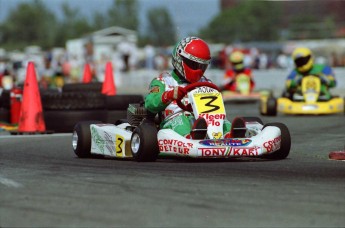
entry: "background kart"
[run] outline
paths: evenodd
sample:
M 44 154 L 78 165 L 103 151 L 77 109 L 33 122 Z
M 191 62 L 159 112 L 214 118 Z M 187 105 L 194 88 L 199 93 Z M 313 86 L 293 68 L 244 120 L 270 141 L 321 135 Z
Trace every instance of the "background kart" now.
M 236 78 L 234 82 L 235 84 L 236 91 L 226 90 L 222 91 L 222 94 L 224 102 L 232 102 L 241 103 L 256 102 L 260 100 L 260 94 L 262 93 L 255 91 L 251 91 L 251 83 L 250 78 L 248 75 L 244 74 L 239 74 Z
M 273 96 L 273 93 L 263 94 L 260 99 L 260 112 L 262 115 L 273 116 L 277 115 L 277 112 L 285 114 L 300 115 L 320 115 L 342 113 L 344 112 L 344 99 L 338 96 L 333 96 L 329 99 L 324 97 L 320 95 L 321 81 L 318 76 L 309 75 L 304 77 L 301 83 L 301 94 L 296 93 L 292 96 L 287 94 L 284 96 L 277 99 Z
M 196 119 L 202 116 L 207 121 L 208 125 L 205 139 L 188 139 L 169 129 L 159 129 L 159 119 L 147 111 L 142 104 L 130 104 L 128 108 L 127 120 L 120 120 L 113 124 L 105 124 L 98 122 L 81 122 L 75 125 L 72 141 L 73 148 L 75 153 L 78 157 L 89 157 L 101 155 L 119 158 L 133 158 L 137 161 L 155 161 L 159 155 L 163 155 L 180 156 L 198 158 L 204 158 L 255 157 L 261 157 L 271 159 L 283 159 L 287 157 L 289 153 L 291 145 L 291 140 L 288 128 L 283 123 L 272 123 L 264 125 L 260 118 L 254 117 L 236 117 L 232 122 L 232 138 L 224 138 L 223 131 L 223 123 L 226 117 L 224 105 L 221 94 L 214 84 L 205 82 L 203 83 L 197 83 L 187 86 L 188 96 L 187 100 L 190 105 L 185 105 L 180 101 L 176 101 L 180 107 L 182 112 L 188 110 L 192 111 Z

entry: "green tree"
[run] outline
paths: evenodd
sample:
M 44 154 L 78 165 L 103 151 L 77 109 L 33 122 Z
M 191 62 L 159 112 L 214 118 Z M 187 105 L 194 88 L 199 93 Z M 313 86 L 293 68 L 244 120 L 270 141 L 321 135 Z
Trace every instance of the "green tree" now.
M 11 11 L 9 15 L 1 25 L 1 30 L 0 43 L 5 47 L 12 49 L 20 49 L 26 46 L 31 45 L 39 45 L 45 48 L 50 47 L 54 44 L 54 41 L 56 33 L 57 22 L 55 17 L 53 13 L 47 9 L 41 0 L 36 0 L 30 3 L 24 2 L 19 4 L 18 7 Z
M 234 7 L 223 11 L 218 15 L 205 27 L 200 30 L 200 36 L 215 42 L 223 42 L 227 43 L 236 41 L 240 41 L 244 42 L 253 41 L 276 40 L 278 38 L 279 14 L 279 5 L 271 1 L 259 1 L 243 0 Z
M 93 15 L 92 26 L 95 30 L 105 29 L 104 28 L 108 27 L 107 18 L 107 16 L 106 16 L 102 13 L 97 12 Z
M 69 39 L 77 38 L 91 32 L 93 28 L 90 24 L 85 17 L 80 14 L 79 9 L 75 8 L 71 8 L 67 3 L 62 3 L 61 7 L 63 14 L 62 21 L 59 22 L 58 27 L 58 33 L 56 34 L 55 45 L 60 46 L 64 46 L 66 41 Z
M 165 8 L 154 8 L 149 10 L 147 14 L 148 22 L 148 32 L 146 35 L 149 41 L 150 39 L 153 45 L 162 46 L 170 45 L 176 42 L 176 33 L 175 26 L 173 22 L 167 9 Z
M 288 28 L 289 34 L 289 39 L 306 39 L 310 38 L 323 39 L 335 36 L 336 28 L 333 16 L 328 16 L 320 17 L 320 15 L 299 15 L 294 18 L 291 21 Z
M 108 13 L 108 23 L 107 21 L 108 26 L 118 26 L 123 27 L 127 29 L 136 30 L 138 29 L 139 22 L 138 17 L 138 4 L 137 0 L 114 0 L 112 7 L 109 8 Z

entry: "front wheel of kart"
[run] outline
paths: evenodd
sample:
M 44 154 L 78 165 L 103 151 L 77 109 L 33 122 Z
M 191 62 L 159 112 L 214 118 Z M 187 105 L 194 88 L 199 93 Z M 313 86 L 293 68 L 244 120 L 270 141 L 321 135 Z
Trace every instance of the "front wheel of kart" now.
M 131 139 L 131 148 L 132 154 L 135 160 L 139 162 L 149 162 L 154 161 L 157 159 L 159 152 L 157 137 L 158 130 L 157 129 L 153 123 L 143 123 L 134 129 Z
M 274 152 L 274 153 L 269 154 L 263 156 L 266 158 L 276 160 L 285 159 L 289 154 L 291 146 L 291 137 L 288 129 L 286 125 L 282 123 L 269 123 L 264 125 L 263 129 L 268 126 L 274 126 L 279 128 L 281 132 L 281 145 L 279 150 Z
M 72 142 L 72 146 L 75 154 L 80 158 L 84 158 L 91 157 L 91 135 L 90 126 L 91 124 L 95 124 L 102 123 L 101 121 L 84 121 L 76 124 L 73 131 Z

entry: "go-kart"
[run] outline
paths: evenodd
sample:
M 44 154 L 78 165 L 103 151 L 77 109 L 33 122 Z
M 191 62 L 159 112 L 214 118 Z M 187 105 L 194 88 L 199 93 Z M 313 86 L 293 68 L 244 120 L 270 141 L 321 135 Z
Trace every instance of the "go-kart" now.
M 263 124 L 262 120 L 256 117 L 236 117 L 233 121 L 231 133 L 233 138 L 224 138 L 223 123 L 226 118 L 225 108 L 221 94 L 216 85 L 208 82 L 198 82 L 185 87 L 187 94 L 182 100 L 175 100 L 182 112 L 188 112 L 197 118 L 202 117 L 207 121 L 207 129 L 204 129 L 206 137 L 202 139 L 189 139 L 180 135 L 171 129 L 159 129 L 160 118 L 147 111 L 142 104 L 129 104 L 127 119 L 118 121 L 114 124 L 106 124 L 98 122 L 81 122 L 76 124 L 73 133 L 72 142 L 73 150 L 78 157 L 89 157 L 102 155 L 117 158 L 133 158 L 137 161 L 154 161 L 161 155 L 166 155 L 199 158 L 221 158 L 244 157 L 258 157 L 270 159 L 283 159 L 287 157 L 289 153 L 291 145 L 291 140 L 288 128 L 283 123 L 275 123 Z
M 234 102 L 239 103 L 244 102 L 242 103 L 252 102 L 256 102 L 260 100 L 260 92 L 252 91 L 251 90 L 251 80 L 249 76 L 243 73 L 238 75 L 237 75 L 234 81 L 234 85 L 235 91 L 227 90 L 222 91 L 222 94 L 224 102 Z
M 260 113 L 263 115 L 273 116 L 277 115 L 277 112 L 285 114 L 305 115 L 318 115 L 329 114 L 344 113 L 344 99 L 337 96 L 332 96 L 330 99 L 321 94 L 321 81 L 320 77 L 313 75 L 304 76 L 301 82 L 301 88 L 300 92 L 296 92 L 292 95 L 286 92 L 283 93 L 283 96 L 277 99 L 273 96 L 273 92 L 267 95 L 261 96 L 260 101 Z

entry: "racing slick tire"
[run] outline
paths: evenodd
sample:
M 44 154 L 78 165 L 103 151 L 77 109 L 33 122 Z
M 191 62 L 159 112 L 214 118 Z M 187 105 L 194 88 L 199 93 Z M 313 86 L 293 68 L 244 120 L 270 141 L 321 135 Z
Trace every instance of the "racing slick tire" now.
M 144 123 L 135 128 L 132 134 L 131 139 L 131 151 L 133 156 L 136 161 L 141 162 L 152 162 L 156 160 L 158 156 L 159 152 L 158 144 L 157 139 L 157 135 L 158 131 L 154 123 L 146 122 L 144 122 Z
M 266 115 L 269 116 L 276 116 L 277 114 L 277 101 L 274 97 L 270 97 L 269 99 L 268 97 L 267 104 L 267 111 Z
M 291 146 L 291 137 L 288 129 L 286 125 L 282 123 L 278 123 L 277 122 L 273 123 L 269 123 L 264 125 L 263 129 L 268 126 L 273 126 L 278 127 L 281 131 L 281 146 L 279 150 L 274 152 L 274 153 L 264 155 L 263 157 L 268 159 L 277 160 L 285 159 L 289 154 Z
M 90 126 L 91 124 L 95 124 L 102 123 L 101 121 L 84 121 L 76 124 L 73 131 L 72 142 L 72 146 L 75 154 L 80 158 L 85 158 L 92 157 L 91 150 L 91 135 Z

